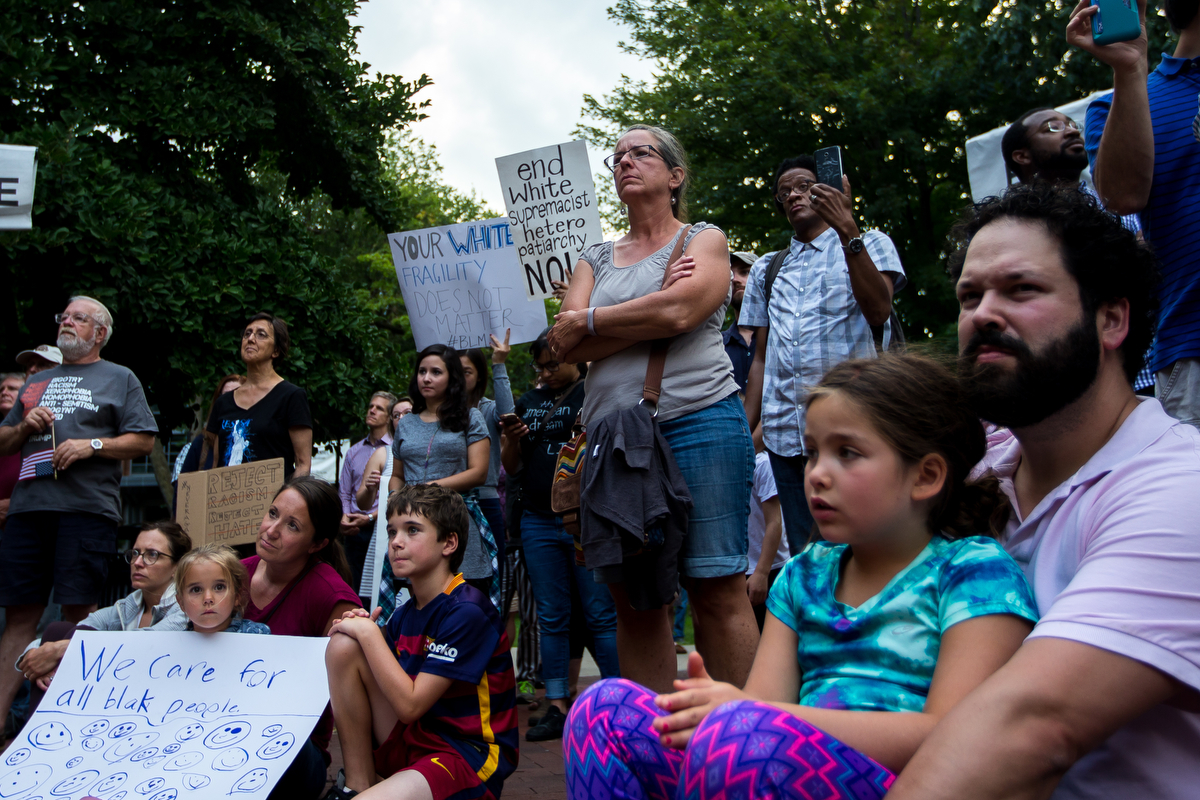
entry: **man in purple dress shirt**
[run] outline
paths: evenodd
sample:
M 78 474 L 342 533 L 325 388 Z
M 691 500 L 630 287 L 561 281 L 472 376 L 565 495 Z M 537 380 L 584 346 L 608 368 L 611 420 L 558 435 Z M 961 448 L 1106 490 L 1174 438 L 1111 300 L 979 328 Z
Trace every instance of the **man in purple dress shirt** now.
M 343 542 L 351 570 L 354 588 L 359 591 L 364 564 L 374 529 L 373 524 L 378 505 L 378 498 L 370 508 L 362 509 L 357 504 L 356 493 L 361 483 L 366 466 L 373 453 L 380 447 L 392 445 L 392 439 L 389 433 L 389 423 L 391 411 L 396 402 L 396 397 L 387 391 L 377 391 L 370 398 L 364 420 L 369 430 L 367 437 L 351 446 L 347 452 L 338 485 L 343 510 L 342 529 L 344 536 Z

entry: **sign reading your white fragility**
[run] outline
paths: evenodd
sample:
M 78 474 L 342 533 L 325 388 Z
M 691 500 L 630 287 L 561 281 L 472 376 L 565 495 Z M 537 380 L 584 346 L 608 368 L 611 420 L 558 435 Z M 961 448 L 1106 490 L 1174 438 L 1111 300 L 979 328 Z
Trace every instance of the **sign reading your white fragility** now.
M 491 346 L 490 333 L 503 340 L 506 329 L 512 329 L 510 344 L 534 341 L 547 324 L 544 303 L 529 299 L 521 284 L 517 253 L 508 219 L 498 218 L 388 235 L 393 260 L 418 351 L 438 342 L 460 350 Z
M 327 639 L 226 633 L 207 635 L 189 632 L 76 632 L 39 709 L 0 758 L 0 799 L 31 800 L 36 797 L 70 800 L 91 796 L 105 800 L 168 800 L 217 797 L 264 798 L 286 770 L 320 718 L 329 697 L 323 657 Z
M 496 159 L 497 169 L 521 263 L 523 285 L 530 298 L 544 298 L 553 295 L 552 281 L 565 281 L 584 248 L 603 240 L 599 212 L 586 147 L 586 140 L 578 140 L 502 157 Z

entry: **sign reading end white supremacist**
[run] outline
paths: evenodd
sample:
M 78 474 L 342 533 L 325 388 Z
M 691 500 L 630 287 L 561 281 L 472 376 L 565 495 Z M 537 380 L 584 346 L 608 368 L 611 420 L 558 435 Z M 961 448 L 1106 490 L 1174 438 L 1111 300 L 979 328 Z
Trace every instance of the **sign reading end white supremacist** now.
M 275 495 L 283 483 L 284 465 L 282 457 L 239 465 L 183 474 L 179 478 L 176 520 L 196 543 L 236 545 L 255 542 L 261 522 Z
M 545 298 L 553 295 L 552 281 L 565 281 L 584 248 L 602 241 L 602 231 L 585 139 L 496 158 L 497 169 L 521 265 L 523 286 L 529 298 Z
M 544 303 L 529 299 L 521 284 L 520 267 L 508 219 L 499 218 L 391 234 L 387 236 L 417 350 L 439 343 L 461 350 L 491 346 L 490 334 L 504 340 L 506 329 L 511 329 L 511 345 L 533 341 L 547 325 Z

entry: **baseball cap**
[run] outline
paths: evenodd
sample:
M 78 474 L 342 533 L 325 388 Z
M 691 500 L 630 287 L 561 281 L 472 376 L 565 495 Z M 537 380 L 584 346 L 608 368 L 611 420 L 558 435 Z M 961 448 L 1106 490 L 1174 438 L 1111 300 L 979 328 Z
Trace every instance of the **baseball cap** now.
M 16 362 L 23 367 L 27 367 L 35 355 L 36 356 L 59 365 L 63 364 L 63 356 L 58 347 L 43 344 L 31 349 L 22 351 L 16 355 Z
M 748 266 L 752 266 L 759 259 L 758 255 L 752 252 L 744 251 L 738 251 L 736 252 L 731 252 L 731 258 L 735 258 L 742 261 Z

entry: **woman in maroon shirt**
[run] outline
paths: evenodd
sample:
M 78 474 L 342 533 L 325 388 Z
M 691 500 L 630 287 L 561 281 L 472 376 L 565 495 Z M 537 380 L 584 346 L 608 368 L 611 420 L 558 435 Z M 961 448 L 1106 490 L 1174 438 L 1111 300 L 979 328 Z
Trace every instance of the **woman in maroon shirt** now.
M 267 624 L 274 635 L 325 637 L 334 622 L 350 609 L 360 607 L 357 595 L 348 582 L 350 573 L 338 536 L 342 507 L 335 487 L 311 476 L 292 478 L 275 496 L 261 524 L 256 544 L 256 555 L 243 560 L 250 575 L 250 599 L 244 614 L 246 619 Z M 281 798 L 317 798 L 324 787 L 333 718 L 327 709 L 307 742 L 270 796 Z

